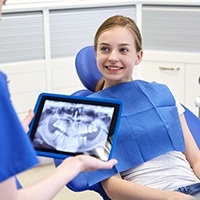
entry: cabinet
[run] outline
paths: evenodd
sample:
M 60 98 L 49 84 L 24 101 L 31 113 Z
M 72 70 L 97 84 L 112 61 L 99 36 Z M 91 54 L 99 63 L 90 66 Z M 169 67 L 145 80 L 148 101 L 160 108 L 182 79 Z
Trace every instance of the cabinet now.
M 31 62 L 27 62 L 11 63 L 3 65 L 1 65 L 0 69 L 5 72 L 8 76 L 9 83 L 9 87 L 11 94 L 11 99 L 14 106 L 16 110 L 20 117 L 24 117 L 27 113 L 30 108 L 32 108 L 35 103 L 37 95 L 41 92 L 47 90 L 46 85 L 46 72 L 45 65 L 44 61 L 33 61 Z
M 157 82 L 166 84 L 170 89 L 177 99 L 179 101 L 186 106 L 197 115 L 198 115 L 198 109 L 195 105 L 195 98 L 199 96 L 200 96 L 200 86 L 199 82 L 200 74 L 200 64 L 195 64 L 179 62 L 168 62 L 164 60 L 162 61 L 150 61 L 145 60 L 140 64 L 139 69 L 140 70 L 139 77 L 142 79 L 149 81 L 155 81 Z
M 159 83 L 163 83 L 167 85 L 176 97 L 180 102 L 184 103 L 185 90 L 184 87 L 185 66 L 183 63 L 163 62 L 149 61 L 145 61 L 141 63 L 140 68 L 141 78 L 148 81 L 155 81 Z
M 197 115 L 198 111 L 194 103 L 196 97 L 200 95 L 200 86 L 198 80 L 200 76 L 200 38 L 197 36 L 200 35 L 200 26 L 198 25 L 200 22 L 200 6 L 184 5 L 175 5 L 177 6 L 159 4 L 159 5 L 152 4 L 150 5 L 143 5 L 142 10 L 142 27 L 143 39 L 144 55 L 147 51 L 148 55 L 145 57 L 139 68 L 140 72 L 140 78 L 143 79 L 152 81 L 153 80 L 167 84 L 179 101 L 185 105 Z
M 200 96 L 200 63 L 198 64 L 194 64 L 188 63 L 186 64 L 185 79 L 185 103 L 186 105 L 190 105 L 190 107 L 194 112 L 194 113 L 198 115 L 198 110 L 193 103 L 196 97 Z

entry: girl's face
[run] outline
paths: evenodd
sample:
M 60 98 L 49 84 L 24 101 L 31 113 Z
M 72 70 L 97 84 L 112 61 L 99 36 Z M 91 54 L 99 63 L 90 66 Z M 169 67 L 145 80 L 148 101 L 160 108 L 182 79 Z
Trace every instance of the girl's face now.
M 105 84 L 104 88 L 106 88 L 124 82 L 128 82 L 132 80 L 132 76 L 134 65 L 138 65 L 142 58 L 142 51 L 138 52 L 136 51 L 135 40 L 132 33 L 126 28 L 120 27 L 115 27 L 102 33 L 98 39 L 97 49 L 96 54 L 97 64 L 98 68 L 103 75 L 105 79 Z

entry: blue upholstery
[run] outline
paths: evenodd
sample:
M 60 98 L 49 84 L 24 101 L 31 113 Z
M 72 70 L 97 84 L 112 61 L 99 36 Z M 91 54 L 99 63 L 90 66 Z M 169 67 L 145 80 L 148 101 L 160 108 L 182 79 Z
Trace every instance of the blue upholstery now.
M 78 75 L 82 83 L 85 87 L 86 89 L 84 90 L 80 90 L 74 93 L 73 94 L 73 95 L 82 96 L 87 96 L 93 93 L 95 87 L 97 83 L 101 78 L 102 76 L 100 72 L 98 70 L 96 64 L 95 52 L 93 46 L 88 46 L 86 47 L 85 47 L 79 51 L 76 57 L 75 64 L 77 72 Z M 91 190 L 95 191 L 101 195 L 104 200 L 110 200 L 110 199 L 106 194 L 103 189 L 100 183 L 94 185 L 94 186 L 90 187 L 88 186 L 86 178 L 84 174 L 85 173 L 80 173 L 77 177 L 67 184 L 67 187 L 73 191 L 78 192 L 87 190 Z M 200 149 L 200 136 L 199 138 L 200 132 L 199 134 L 200 128 L 200 121 L 191 111 L 186 108 L 185 116 L 187 121 L 189 125 L 189 127 Z M 55 166 L 59 165 L 62 161 L 63 160 L 55 159 Z
M 78 52 L 76 56 L 75 63 L 77 73 L 83 85 L 89 90 L 94 91 L 96 85 L 99 80 L 101 79 L 102 75 L 97 68 L 95 55 L 95 51 L 93 46 L 88 46 L 86 47 L 85 47 Z
M 88 183 L 84 173 L 80 173 L 80 174 L 76 176 L 73 180 L 66 185 L 69 189 L 75 192 L 79 192 L 83 191 L 90 190 L 97 192 L 104 200 L 110 200 L 110 199 L 107 195 L 103 189 L 103 188 L 100 183 L 98 183 L 90 187 L 89 188 Z M 63 161 L 59 159 L 54 159 L 55 165 L 57 166 Z
M 184 105 L 185 111 L 185 117 L 189 128 L 200 150 L 200 119 L 193 113 L 187 108 Z

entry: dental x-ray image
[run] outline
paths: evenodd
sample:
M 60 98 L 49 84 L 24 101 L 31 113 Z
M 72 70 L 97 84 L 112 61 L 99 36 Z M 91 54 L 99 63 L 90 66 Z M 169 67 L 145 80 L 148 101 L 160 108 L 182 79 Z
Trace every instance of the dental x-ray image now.
M 46 100 L 43 107 L 36 131 L 33 139 L 33 143 L 34 147 L 39 148 L 56 149 L 54 150 L 72 153 L 82 153 L 92 155 L 99 158 L 103 160 L 107 160 L 110 152 L 111 146 L 112 135 L 108 135 L 110 126 L 114 111 L 114 107 L 109 107 L 69 102 L 62 102 L 58 101 Z

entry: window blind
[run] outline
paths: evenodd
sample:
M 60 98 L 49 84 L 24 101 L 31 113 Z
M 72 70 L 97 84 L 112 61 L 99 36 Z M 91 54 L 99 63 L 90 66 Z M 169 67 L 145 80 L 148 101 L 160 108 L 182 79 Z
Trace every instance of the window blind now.
M 44 38 L 43 17 L 42 12 L 22 12 L 20 13 L 7 13 L 3 14 L 3 20 L 1 21 L 0 32 L 0 63 L 11 62 L 22 61 L 26 60 L 43 59 L 44 57 Z
M 147 5 L 143 7 L 142 21 L 143 39 L 143 45 L 145 49 L 160 50 L 180 51 L 199 52 L 200 50 L 200 7 L 172 6 L 150 6 Z
M 117 7 L 111 7 L 95 8 L 89 9 L 89 8 L 70 10 L 50 10 L 50 29 L 51 45 L 51 49 L 52 57 L 61 57 L 72 56 L 76 54 L 81 47 L 88 45 L 92 45 L 94 36 L 97 29 L 102 22 L 109 17 L 115 14 L 120 14 L 128 16 L 134 19 L 136 18 L 135 6 L 119 6 L 121 7 L 115 6 Z

